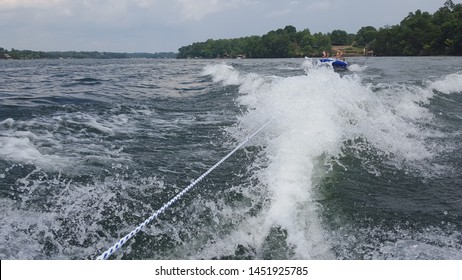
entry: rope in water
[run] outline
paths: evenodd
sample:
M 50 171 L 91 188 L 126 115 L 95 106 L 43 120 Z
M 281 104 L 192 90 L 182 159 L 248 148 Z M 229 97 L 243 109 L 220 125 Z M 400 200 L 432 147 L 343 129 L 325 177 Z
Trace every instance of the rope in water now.
M 107 260 L 111 255 L 117 251 L 130 239 L 134 236 L 140 231 L 147 225 L 165 211 L 173 204 L 189 191 L 198 183 L 206 177 L 210 173 L 225 161 L 243 146 L 251 139 L 267 126 L 273 119 L 271 119 L 264 124 L 257 130 L 253 134 L 248 137 L 229 153 L 194 181 L 164 205 L 152 215 L 147 219 L 139 225 L 132 231 L 128 234 L 122 238 L 111 247 L 99 256 L 97 259 L 102 260 Z

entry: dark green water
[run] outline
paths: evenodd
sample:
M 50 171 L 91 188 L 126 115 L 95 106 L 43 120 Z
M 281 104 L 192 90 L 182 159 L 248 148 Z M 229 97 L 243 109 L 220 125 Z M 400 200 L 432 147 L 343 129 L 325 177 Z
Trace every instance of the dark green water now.
M 351 71 L 339 74 L 304 59 L 270 60 L 62 60 L 0 61 L 0 258 L 5 259 L 93 259 L 138 225 L 272 117 L 272 122 L 243 148 L 225 162 L 182 199 L 132 239 L 111 258 L 120 259 L 462 259 L 462 164 L 460 139 L 462 123 L 462 58 L 428 58 L 357 58 L 349 60 Z

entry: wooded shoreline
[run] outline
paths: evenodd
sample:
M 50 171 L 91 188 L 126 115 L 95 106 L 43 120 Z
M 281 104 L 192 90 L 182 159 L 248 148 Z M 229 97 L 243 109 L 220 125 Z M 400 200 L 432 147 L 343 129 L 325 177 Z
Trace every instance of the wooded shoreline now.
M 462 56 L 462 4 L 454 4 L 451 0 L 447 0 L 441 8 L 433 14 L 419 10 L 412 12 L 398 24 L 377 29 L 371 26 L 362 27 L 356 34 L 350 34 L 342 30 L 335 30 L 328 34 L 318 33 L 311 34 L 308 28 L 298 32 L 294 26 L 289 25 L 284 28 L 271 31 L 262 36 L 253 36 L 230 39 L 210 39 L 204 42 L 198 42 L 179 48 L 178 53 L 171 52 L 151 53 L 81 52 L 76 51 L 56 52 L 49 52 L 25 50 L 7 50 L 0 47 L 0 59 L 64 59 L 68 58 L 79 59 L 85 58 L 102 59 L 147 58 L 273 58 L 320 57 L 324 51 L 334 55 L 340 49 L 344 56 L 359 56 L 363 55 L 376 56 Z
M 271 31 L 262 36 L 253 36 L 230 39 L 208 40 L 204 42 L 197 42 L 179 49 L 178 58 L 279 58 L 302 57 L 307 56 L 312 57 L 321 56 L 323 51 L 332 53 L 339 48 L 345 49 L 344 55 L 407 56 L 462 55 L 462 4 L 454 4 L 451 0 L 447 0 L 441 8 L 433 14 L 419 10 L 412 12 L 397 25 L 387 26 L 377 29 L 371 26 L 362 27 L 356 34 L 350 34 L 342 30 L 335 30 L 328 34 L 316 33 L 312 34 L 308 28 L 297 32 L 295 27 L 289 25 L 282 29 Z M 347 51 L 351 48 L 352 52 Z

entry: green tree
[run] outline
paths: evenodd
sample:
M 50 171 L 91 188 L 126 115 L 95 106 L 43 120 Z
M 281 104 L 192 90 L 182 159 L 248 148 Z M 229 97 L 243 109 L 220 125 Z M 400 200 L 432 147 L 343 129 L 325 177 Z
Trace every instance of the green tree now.
M 313 55 L 317 56 L 321 56 L 323 51 L 326 51 L 330 53 L 332 52 L 332 46 L 330 36 L 325 34 L 319 33 L 315 33 L 313 36 Z
M 410 14 L 401 21 L 399 25 L 379 29 L 372 40 L 369 44 L 377 55 L 462 55 L 462 4 L 454 4 L 451 0 L 447 0 L 443 7 L 433 14 L 419 10 Z M 360 41 L 360 37 L 358 33 L 358 41 Z
M 400 43 L 401 41 L 398 35 L 400 31 L 399 30 L 399 26 L 396 25 L 391 27 L 387 26 L 379 29 L 374 40 L 370 42 L 370 49 L 374 50 L 374 54 L 385 56 L 392 56 L 401 55 L 401 50 Z
M 434 49 L 439 50 L 441 54 L 458 55 L 462 55 L 462 5 L 460 4 L 455 5 L 452 1 L 448 0 L 443 7 L 438 10 L 433 16 L 433 23 L 439 30 L 433 45 Z
M 332 45 L 346 45 L 348 42 L 348 34 L 346 31 L 340 30 L 333 30 L 330 36 Z
M 303 56 L 311 56 L 313 53 L 313 43 L 314 41 L 309 29 L 302 30 L 304 31 L 299 32 L 299 45 Z
M 178 58 L 197 57 L 211 58 L 218 57 L 234 57 L 241 53 L 250 58 L 260 58 L 267 57 L 271 58 L 282 57 L 319 56 L 323 51 L 332 52 L 332 44 L 337 45 L 354 44 L 361 47 L 366 47 L 377 55 L 389 56 L 394 55 L 437 55 L 441 54 L 452 55 L 462 55 L 462 4 L 454 4 L 452 0 L 447 0 L 441 8 L 433 14 L 419 10 L 410 13 L 398 25 L 388 26 L 377 29 L 371 26 L 362 27 L 356 34 L 349 34 L 342 30 L 335 30 L 328 34 L 316 33 L 312 35 L 308 29 L 297 32 L 296 28 L 290 25 L 283 28 L 271 31 L 264 35 L 225 40 L 211 40 L 201 43 L 194 43 L 190 46 L 180 47 Z
M 283 32 L 282 33 L 280 29 L 275 31 L 271 31 L 262 37 L 263 42 L 266 48 L 269 50 L 268 57 L 273 58 L 281 58 L 290 57 L 289 53 L 290 45 L 290 38 L 288 34 Z
M 268 51 L 261 37 L 259 36 L 252 36 L 247 39 L 246 44 L 246 52 L 245 50 L 246 57 L 251 58 L 263 58 L 268 56 Z
M 355 40 L 356 40 L 356 45 L 362 47 L 364 47 L 374 40 L 377 34 L 377 30 L 375 27 L 369 26 L 365 26 L 367 27 L 363 27 L 357 32 Z
M 427 12 L 423 12 L 420 10 L 418 10 L 414 13 L 410 13 L 406 18 L 401 21 L 400 28 L 400 32 L 399 36 L 402 38 L 401 45 L 403 55 L 428 55 L 432 54 L 432 45 L 438 34 L 438 30 L 433 24 L 432 20 L 432 16 Z

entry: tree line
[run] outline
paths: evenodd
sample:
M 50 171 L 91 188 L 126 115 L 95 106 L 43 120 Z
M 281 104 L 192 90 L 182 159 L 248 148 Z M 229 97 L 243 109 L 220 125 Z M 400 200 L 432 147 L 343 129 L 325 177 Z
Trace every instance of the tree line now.
M 0 58 L 23 59 L 89 59 L 116 59 L 139 58 L 176 58 L 177 53 L 171 52 L 147 53 L 119 53 L 115 52 L 79 51 L 53 51 L 49 52 L 26 50 L 17 50 L 13 48 L 9 50 L 0 47 Z
M 366 51 L 373 51 L 374 55 L 387 56 L 446 55 L 462 55 L 462 4 L 454 4 L 451 0 L 447 0 L 444 5 L 433 14 L 419 10 L 412 12 L 398 24 L 377 29 L 371 26 L 362 27 L 356 34 L 350 34 L 342 30 L 335 30 L 328 34 L 318 33 L 311 34 L 309 28 L 298 32 L 295 27 L 289 25 L 282 29 L 271 31 L 262 36 L 253 36 L 230 39 L 208 40 L 204 42 L 198 42 L 180 48 L 177 58 L 234 58 L 238 57 L 255 58 L 284 58 L 310 56 L 321 56 L 322 51 L 332 52 L 332 45 L 350 45 Z
M 462 4 L 455 4 L 449 0 L 439 10 L 432 14 L 418 10 L 404 18 L 399 25 L 382 28 L 370 34 L 365 32 L 366 37 L 371 35 L 370 39 L 365 41 L 373 49 L 376 54 L 386 56 L 407 55 L 405 56 L 424 55 L 462 55 Z
M 179 49 L 178 58 L 227 58 L 225 57 L 234 58 L 244 56 L 247 58 L 271 58 L 300 57 L 307 55 L 318 54 L 327 49 L 331 49 L 331 39 L 329 35 L 319 33 L 311 34 L 309 28 L 298 32 L 295 27 L 289 25 L 284 28 L 269 32 L 262 36 L 254 36 L 230 39 L 222 39 L 216 40 L 210 39 L 205 42 L 197 42 L 188 46 L 184 46 Z

